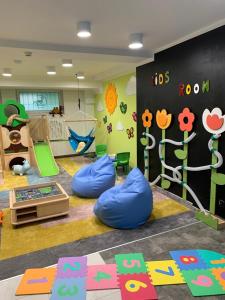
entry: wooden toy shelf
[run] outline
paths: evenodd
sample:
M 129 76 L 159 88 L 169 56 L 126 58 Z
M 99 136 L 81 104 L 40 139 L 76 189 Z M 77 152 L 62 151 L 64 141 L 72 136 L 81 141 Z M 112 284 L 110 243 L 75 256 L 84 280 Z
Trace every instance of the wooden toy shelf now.
M 18 225 L 49 218 L 63 215 L 67 215 L 69 212 L 69 197 L 59 183 L 53 182 L 49 182 L 43 184 L 33 185 L 24 187 L 16 188 L 10 191 L 10 195 L 9 200 L 10 200 L 11 218 L 11 223 L 14 225 Z

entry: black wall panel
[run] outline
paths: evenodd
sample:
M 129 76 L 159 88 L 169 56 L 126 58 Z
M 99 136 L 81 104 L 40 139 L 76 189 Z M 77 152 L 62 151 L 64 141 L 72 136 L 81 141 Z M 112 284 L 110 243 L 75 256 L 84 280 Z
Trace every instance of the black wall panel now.
M 188 166 L 197 166 L 206 165 L 211 163 L 211 154 L 208 149 L 208 141 L 211 135 L 204 128 L 202 124 L 202 114 L 205 108 L 211 110 L 215 107 L 220 107 L 225 115 L 225 26 L 224 26 L 197 37 L 159 53 L 155 54 L 155 61 L 137 68 L 137 106 L 138 120 L 137 129 L 138 133 L 137 138 L 137 147 L 138 165 L 140 169 L 144 171 L 144 158 L 143 147 L 140 142 L 140 138 L 144 129 L 142 122 L 141 115 L 147 107 L 154 115 L 153 125 L 150 129 L 150 133 L 156 138 L 157 144 L 154 150 L 150 150 L 150 182 L 160 173 L 161 167 L 158 155 L 158 143 L 161 138 L 161 131 L 158 127 L 155 120 L 156 111 L 164 108 L 173 115 L 173 120 L 171 125 L 166 131 L 166 137 L 179 141 L 183 141 L 183 132 L 180 131 L 177 118 L 184 107 L 189 107 L 196 117 L 193 130 L 198 134 L 189 144 L 189 149 Z M 188 184 L 196 193 L 205 208 L 209 209 L 210 187 L 210 182 L 211 172 L 209 170 L 200 172 L 188 172 Z M 192 95 L 179 96 L 179 84 L 184 83 L 193 85 L 199 82 L 200 88 L 203 80 L 210 80 L 210 91 L 206 93 L 199 92 L 199 94 L 190 93 Z M 225 186 L 217 186 L 217 200 L 216 213 L 225 218 Z M 155 72 L 162 73 L 170 71 L 170 80 L 168 84 L 157 86 L 152 86 L 152 77 Z M 173 151 L 178 148 L 171 145 L 166 144 L 166 163 L 175 166 L 180 165 L 181 161 L 176 158 Z M 219 150 L 223 156 L 224 162 L 222 166 L 218 171 L 225 174 L 225 133 L 222 133 L 219 143 Z M 171 184 L 169 191 L 181 196 L 182 188 L 176 184 Z M 194 201 L 188 193 L 188 200 Z

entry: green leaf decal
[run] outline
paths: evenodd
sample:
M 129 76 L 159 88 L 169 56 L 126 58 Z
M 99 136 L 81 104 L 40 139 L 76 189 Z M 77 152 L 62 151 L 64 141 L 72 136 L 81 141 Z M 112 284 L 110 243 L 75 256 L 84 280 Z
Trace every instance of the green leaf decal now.
M 211 178 L 214 183 L 218 185 L 225 185 L 225 174 L 219 173 L 214 173 Z
M 181 160 L 183 160 L 187 158 L 187 152 L 183 150 L 179 149 L 178 149 L 174 151 L 174 153 L 177 158 Z
M 141 140 L 140 141 L 143 146 L 146 146 L 147 144 L 147 138 L 143 137 L 139 139 Z
M 161 187 L 164 189 L 168 189 L 169 188 L 171 183 L 170 182 L 170 181 L 163 179 L 161 183 Z

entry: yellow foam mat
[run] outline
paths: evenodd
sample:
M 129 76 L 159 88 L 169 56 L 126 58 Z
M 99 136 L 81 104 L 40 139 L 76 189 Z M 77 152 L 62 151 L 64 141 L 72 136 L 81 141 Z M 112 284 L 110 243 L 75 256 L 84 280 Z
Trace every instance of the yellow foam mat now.
M 153 210 L 150 220 L 153 220 L 162 218 L 178 214 L 183 213 L 189 211 L 189 210 L 186 206 L 182 205 L 175 201 L 171 199 L 167 199 L 159 202 L 154 203 Z
M 11 171 L 4 171 L 4 184 L 2 185 L 0 185 L 0 191 L 9 190 L 14 188 L 19 187 L 27 186 L 28 184 L 27 176 L 25 176 L 13 175 Z
M 66 170 L 67 173 L 72 176 L 82 167 L 88 164 L 86 163 L 81 160 L 79 160 L 74 157 L 69 157 L 71 158 L 59 158 L 56 160 L 59 165 Z

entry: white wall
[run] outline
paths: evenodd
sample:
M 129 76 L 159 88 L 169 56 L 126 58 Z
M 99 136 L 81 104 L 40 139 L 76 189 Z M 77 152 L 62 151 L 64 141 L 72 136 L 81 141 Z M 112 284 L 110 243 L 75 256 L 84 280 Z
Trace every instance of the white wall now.
M 8 99 L 16 99 L 16 90 L 14 89 L 1 89 L 0 91 L 1 99 L 3 102 Z

